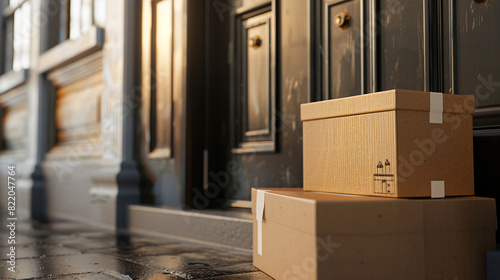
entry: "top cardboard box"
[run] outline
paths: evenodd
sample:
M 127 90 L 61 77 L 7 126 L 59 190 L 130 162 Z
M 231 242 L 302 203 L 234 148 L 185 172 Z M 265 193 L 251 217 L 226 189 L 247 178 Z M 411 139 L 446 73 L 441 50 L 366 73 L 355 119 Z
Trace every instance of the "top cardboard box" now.
M 472 129 L 473 131 L 472 116 L 474 112 L 474 95 L 455 95 L 395 89 L 388 91 L 319 102 L 301 104 L 301 119 L 303 123 L 304 190 L 391 197 L 426 197 L 465 196 L 474 194 Z

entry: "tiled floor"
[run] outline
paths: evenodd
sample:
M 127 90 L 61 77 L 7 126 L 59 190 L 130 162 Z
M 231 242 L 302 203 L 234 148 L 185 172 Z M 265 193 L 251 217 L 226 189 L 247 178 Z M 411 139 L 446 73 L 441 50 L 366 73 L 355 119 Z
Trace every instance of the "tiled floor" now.
M 90 279 L 94 280 L 105 279 L 254 279 L 262 280 L 270 278 L 252 266 L 252 257 L 250 253 L 192 243 L 171 239 L 164 239 L 110 232 L 74 222 L 64 221 L 55 222 L 45 225 L 25 221 L 19 223 L 16 230 L 16 271 L 15 275 L 6 269 L 10 266 L 7 262 L 9 246 L 7 242 L 8 234 L 4 225 L 0 229 L 0 279 Z

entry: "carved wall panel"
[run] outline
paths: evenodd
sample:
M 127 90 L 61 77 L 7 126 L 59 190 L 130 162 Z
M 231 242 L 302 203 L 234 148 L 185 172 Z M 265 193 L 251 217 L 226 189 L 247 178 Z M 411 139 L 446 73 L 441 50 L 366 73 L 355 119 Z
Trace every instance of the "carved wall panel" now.
M 4 118 L 4 123 L 3 138 L 5 142 L 4 146 L 6 150 L 12 150 L 21 149 L 26 146 L 26 141 L 25 137 L 26 133 L 26 123 L 27 117 L 26 104 L 22 103 L 14 107 L 7 109 Z
M 27 108 L 24 87 L 20 88 L 17 88 L 5 93 L 0 96 L 1 114 L 2 121 L 1 126 L 1 141 L 0 146 L 3 151 L 16 151 L 25 149 L 27 144 L 26 140 L 27 130 Z
M 97 52 L 57 70 L 47 75 L 48 79 L 56 86 L 55 119 L 56 125 L 56 146 L 52 149 L 51 154 L 57 154 L 61 152 L 61 147 L 69 145 L 78 146 L 82 146 L 82 151 L 79 156 L 84 157 L 99 156 L 101 147 L 101 100 L 103 88 L 102 63 L 102 52 Z

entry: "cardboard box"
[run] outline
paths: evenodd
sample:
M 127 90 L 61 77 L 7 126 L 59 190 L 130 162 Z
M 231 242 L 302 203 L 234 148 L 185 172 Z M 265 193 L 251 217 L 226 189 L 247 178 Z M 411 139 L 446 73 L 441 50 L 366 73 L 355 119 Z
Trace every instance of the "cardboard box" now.
M 276 279 L 384 279 L 434 279 L 444 280 L 465 279 L 469 280 L 485 279 L 486 251 L 495 249 L 496 212 L 494 199 L 474 197 L 457 197 L 441 199 L 396 199 L 377 197 L 344 195 L 299 191 L 284 191 L 264 189 L 252 189 L 252 209 L 254 214 L 253 237 L 253 260 L 255 266 Z
M 301 116 L 303 127 L 304 190 L 393 197 L 436 197 L 474 195 L 472 115 L 474 111 L 474 97 L 403 90 L 392 90 L 383 92 L 301 105 Z

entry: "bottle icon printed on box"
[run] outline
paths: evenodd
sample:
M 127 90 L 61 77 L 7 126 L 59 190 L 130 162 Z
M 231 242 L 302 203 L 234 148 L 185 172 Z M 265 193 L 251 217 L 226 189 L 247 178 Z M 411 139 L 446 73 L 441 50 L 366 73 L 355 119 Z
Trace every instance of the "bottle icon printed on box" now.
M 386 158 L 385 162 L 379 161 L 376 166 L 376 173 L 373 174 L 373 192 L 377 194 L 395 194 L 394 186 L 395 188 L 394 175 L 391 171 L 391 165 L 390 161 Z

